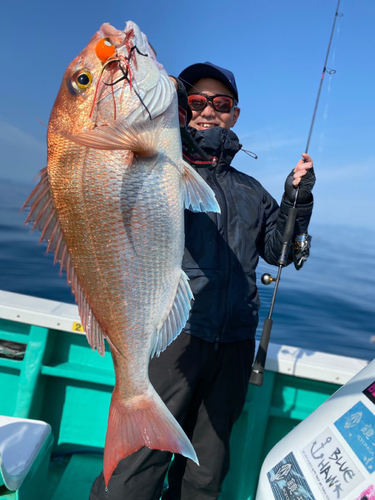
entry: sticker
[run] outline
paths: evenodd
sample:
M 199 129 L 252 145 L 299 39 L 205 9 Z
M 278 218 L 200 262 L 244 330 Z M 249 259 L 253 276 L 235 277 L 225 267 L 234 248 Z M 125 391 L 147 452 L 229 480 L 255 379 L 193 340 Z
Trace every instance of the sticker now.
M 360 496 L 353 500 L 375 500 L 375 488 L 374 486 L 370 486 L 363 492 L 362 492 Z
M 370 474 L 375 470 L 375 415 L 361 402 L 359 402 L 354 406 L 335 422 L 336 427 L 345 439 L 361 462 Z
M 331 430 L 327 428 L 302 450 L 302 454 L 313 475 L 315 480 L 321 491 L 324 499 L 333 500 L 341 499 L 345 497 L 358 486 L 361 484 L 364 478 L 348 455 L 347 451 L 343 447 L 334 435 Z
M 375 404 L 375 382 L 372 383 L 372 384 L 363 391 L 363 393 L 371 402 Z
M 81 323 L 77 322 L 73 322 L 72 330 L 76 332 L 84 332 L 83 325 Z
M 315 499 L 293 453 L 290 453 L 269 472 L 266 474 L 270 483 L 274 498 L 277 500 L 315 500 Z

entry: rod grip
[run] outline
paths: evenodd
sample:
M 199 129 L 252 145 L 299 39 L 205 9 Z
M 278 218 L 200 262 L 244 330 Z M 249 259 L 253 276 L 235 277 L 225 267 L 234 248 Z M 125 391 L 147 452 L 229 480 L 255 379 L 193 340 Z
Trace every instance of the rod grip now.
M 250 383 L 254 385 L 261 386 L 263 382 L 263 375 L 267 354 L 268 347 L 272 328 L 273 320 L 269 318 L 265 318 L 264 324 L 259 346 L 252 372 L 250 378 Z
M 279 259 L 278 260 L 278 264 L 284 267 L 287 265 L 288 261 L 289 249 L 290 241 L 293 235 L 294 231 L 295 223 L 298 210 L 294 207 L 290 207 L 289 211 L 282 239 L 282 246 Z

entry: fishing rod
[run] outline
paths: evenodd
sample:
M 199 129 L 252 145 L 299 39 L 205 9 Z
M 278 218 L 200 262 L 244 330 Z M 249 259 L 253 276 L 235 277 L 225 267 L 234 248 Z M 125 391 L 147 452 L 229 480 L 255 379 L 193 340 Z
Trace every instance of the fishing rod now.
M 271 332 L 273 323 L 272 316 L 279 284 L 281 276 L 282 268 L 287 265 L 290 245 L 294 230 L 298 209 L 296 208 L 299 190 L 299 186 L 297 186 L 293 205 L 289 211 L 282 239 L 282 243 L 280 255 L 277 262 L 278 266 L 278 270 L 276 280 L 270 274 L 266 273 L 261 278 L 262 283 L 267 285 L 275 281 L 275 285 L 268 316 L 265 320 L 261 337 L 256 357 L 250 378 L 250 383 L 254 385 L 261 386 L 263 382 L 263 376 Z M 339 7 L 341 0 L 338 0 L 327 51 L 320 82 L 306 145 L 305 152 L 307 155 L 314 125 L 325 73 L 334 74 L 335 70 L 328 70 L 327 63 L 330 51 L 337 18 L 343 16 L 339 12 Z

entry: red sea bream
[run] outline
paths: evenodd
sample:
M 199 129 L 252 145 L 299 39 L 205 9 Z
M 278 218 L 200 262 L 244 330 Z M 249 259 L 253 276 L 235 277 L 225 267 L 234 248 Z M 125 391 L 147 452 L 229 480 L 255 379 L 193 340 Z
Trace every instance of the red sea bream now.
M 128 22 L 123 32 L 105 23 L 91 40 L 88 45 L 67 68 L 51 114 L 48 129 L 48 166 L 41 171 L 41 180 L 24 205 L 31 208 L 27 220 L 42 231 L 41 239 L 45 239 L 66 274 L 78 303 L 79 312 L 90 346 L 104 356 L 104 338 L 109 343 L 115 369 L 116 381 L 111 402 L 104 456 L 104 473 L 106 485 L 120 460 L 143 446 L 182 454 L 197 462 L 197 457 L 190 441 L 150 384 L 148 373 L 149 359 L 162 351 L 176 338 L 187 321 L 192 295 L 187 278 L 181 267 L 184 244 L 184 207 L 196 211 L 220 211 L 213 193 L 201 178 L 182 158 L 178 118 L 177 94 L 174 86 L 144 35 L 133 22 Z

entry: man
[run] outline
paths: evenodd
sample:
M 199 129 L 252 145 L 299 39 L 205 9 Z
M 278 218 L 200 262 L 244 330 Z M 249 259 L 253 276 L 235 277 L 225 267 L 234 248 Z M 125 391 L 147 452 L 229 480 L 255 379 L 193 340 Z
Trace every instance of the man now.
M 188 131 L 194 142 L 183 140 L 184 158 L 193 165 L 214 191 L 222 214 L 185 212 L 185 250 L 182 267 L 188 276 L 195 299 L 187 325 L 178 337 L 159 357 L 150 361 L 149 373 L 151 382 L 189 437 L 197 453 L 200 466 L 178 454 L 171 463 L 171 453 L 144 448 L 121 461 L 110 481 L 106 492 L 102 475 L 98 477 L 92 488 L 90 499 L 159 500 L 167 471 L 169 487 L 163 494 L 163 500 L 199 500 L 218 499 L 220 487 L 229 469 L 229 438 L 233 425 L 241 413 L 245 400 L 253 358 L 259 306 L 255 271 L 260 254 L 269 264 L 276 264 L 280 256 L 281 241 L 289 209 L 293 204 L 296 192 L 295 187 L 300 184 L 295 234 L 306 234 L 312 210 L 311 190 L 315 182 L 311 158 L 305 153 L 285 183 L 285 191 L 280 207 L 256 180 L 234 169 L 230 163 L 241 146 L 232 129 L 239 117 L 238 92 L 234 76 L 230 71 L 207 62 L 193 65 L 185 69 L 176 83 L 180 102 L 188 101 L 191 113 Z M 206 159 L 198 154 L 201 149 L 206 155 Z

